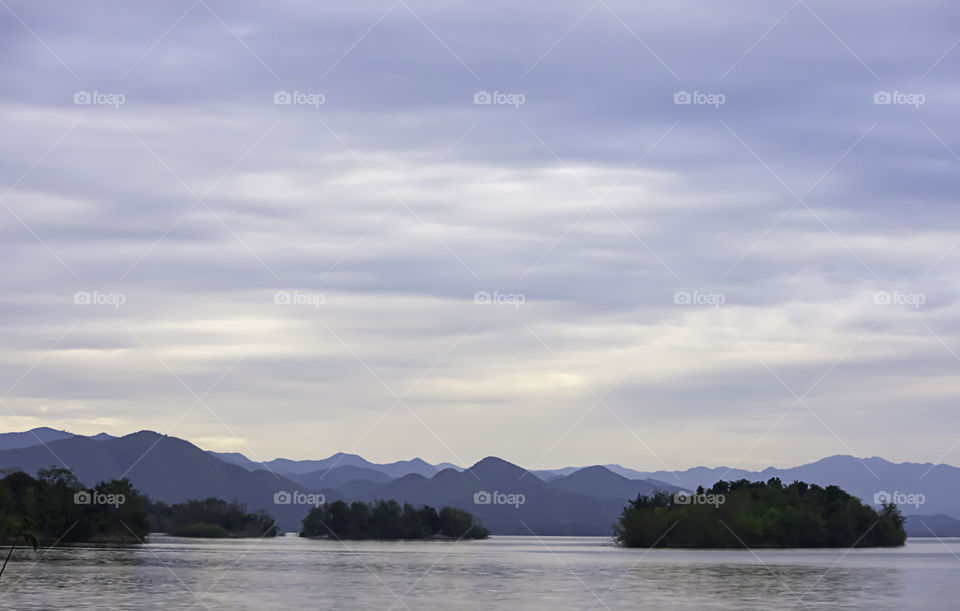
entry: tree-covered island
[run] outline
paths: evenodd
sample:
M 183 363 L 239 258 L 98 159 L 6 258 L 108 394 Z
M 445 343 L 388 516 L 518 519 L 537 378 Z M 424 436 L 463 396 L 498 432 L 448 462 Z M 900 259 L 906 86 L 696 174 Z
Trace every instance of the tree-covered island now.
M 696 495 L 684 496 L 656 493 L 653 497 L 639 496 L 625 507 L 615 527 L 615 539 L 624 547 L 737 548 L 815 548 L 901 546 L 905 543 L 904 519 L 897 506 L 885 504 L 878 511 L 836 486 L 821 487 L 798 481 L 784 487 L 779 479 L 774 478 L 765 483 L 743 480 L 732 482 L 719 481 L 710 490 L 698 489 Z
M 312 509 L 304 521 L 300 537 L 342 539 L 369 539 L 388 540 L 411 539 L 486 539 L 490 532 L 478 523 L 469 512 L 450 507 L 443 507 L 439 512 L 431 506 L 416 508 L 407 503 L 401 505 L 393 500 L 380 500 L 370 504 L 355 501 L 351 504 L 339 500 Z
M 169 506 L 163 503 L 151 503 L 150 512 L 152 530 L 156 532 L 164 532 L 174 536 L 208 538 L 272 537 L 283 534 L 272 517 L 263 511 L 248 512 L 246 505 L 236 501 L 230 502 L 215 498 L 210 498 L 203 500 L 191 500 Z

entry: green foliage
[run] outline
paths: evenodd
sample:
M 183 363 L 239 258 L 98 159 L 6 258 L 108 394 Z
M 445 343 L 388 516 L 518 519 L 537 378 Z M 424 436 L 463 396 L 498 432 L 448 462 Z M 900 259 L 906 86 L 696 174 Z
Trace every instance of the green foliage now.
M 190 500 L 170 507 L 163 503 L 155 503 L 150 505 L 150 517 L 152 529 L 158 532 L 165 532 L 179 536 L 206 537 L 241 536 L 254 537 L 272 537 L 281 534 L 273 518 L 261 510 L 250 514 L 247 510 L 247 506 L 236 501 L 230 502 L 215 498 L 210 498 L 203 500 Z
M 10 473 L 0 480 L 0 542 L 8 544 L 17 538 L 16 531 L 21 531 L 21 540 L 31 541 L 17 525 L 27 519 L 31 525 L 29 532 L 37 539 L 47 541 L 79 542 L 88 541 L 121 541 L 142 542 L 149 532 L 149 523 L 146 511 L 147 499 L 135 489 L 127 479 L 106 481 L 98 484 L 91 490 L 85 490 L 72 472 L 66 469 L 53 468 L 39 471 L 36 479 L 20 471 Z M 96 500 L 112 499 L 112 504 L 92 501 L 88 503 L 77 502 L 77 493 Z
M 24 543 L 32 547 L 35 552 L 39 546 L 39 541 L 34 532 L 34 526 L 32 520 L 26 517 L 7 516 L 0 530 L 4 539 L 8 539 L 13 536 L 14 546 L 22 539 Z
M 905 542 L 904 519 L 895 505 L 884 505 L 879 512 L 835 486 L 822 487 L 798 481 L 785 487 L 778 479 L 774 478 L 765 483 L 742 480 L 734 482 L 719 481 L 709 491 L 697 490 L 701 494 L 723 495 L 724 502 L 719 504 L 677 503 L 672 495 L 660 492 L 651 497 L 639 496 L 625 507 L 615 528 L 616 541 L 627 547 L 645 547 L 740 548 L 744 547 L 807 548 L 899 546 Z
M 13 541 L 2 566 L 0 566 L 0 575 L 1 577 L 17 544 L 21 539 L 36 552 L 39 546 L 39 542 L 33 531 L 33 523 L 29 518 L 23 517 L 8 517 L 2 527 L 2 534 L 4 538 L 13 537 Z
M 431 506 L 416 508 L 405 502 L 402 507 L 394 500 L 380 500 L 370 504 L 355 502 L 349 505 L 339 500 L 313 509 L 303 521 L 303 526 L 300 536 L 319 538 L 352 539 L 423 539 L 427 538 L 484 539 L 489 536 L 489 531 L 475 522 L 474 517 L 466 511 L 445 506 L 438 512 Z

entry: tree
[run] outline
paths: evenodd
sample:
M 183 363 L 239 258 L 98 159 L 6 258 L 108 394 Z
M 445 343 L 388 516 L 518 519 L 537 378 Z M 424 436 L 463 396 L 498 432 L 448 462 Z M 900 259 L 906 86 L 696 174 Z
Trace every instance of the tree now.
M 28 545 L 32 546 L 33 550 L 36 552 L 40 543 L 33 531 L 33 523 L 29 518 L 23 517 L 13 517 L 8 519 L 3 528 L 4 539 L 10 536 L 14 537 L 12 544 L 3 564 L 0 568 L 0 577 L 1 577 L 14 550 L 20 539 L 23 538 Z

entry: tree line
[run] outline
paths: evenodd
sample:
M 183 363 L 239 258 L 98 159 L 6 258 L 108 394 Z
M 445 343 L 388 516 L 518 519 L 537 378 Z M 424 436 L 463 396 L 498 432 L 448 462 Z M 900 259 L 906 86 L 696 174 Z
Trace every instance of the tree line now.
M 473 515 L 463 510 L 445 506 L 438 511 L 431 506 L 416 508 L 406 502 L 401 506 L 396 500 L 379 500 L 372 503 L 356 502 L 348 504 L 341 499 L 312 509 L 304 520 L 300 537 L 346 539 L 413 539 L 444 538 L 457 540 L 466 539 L 486 539 L 490 532 L 475 521 Z
M 147 510 L 148 498 L 136 490 L 127 479 L 117 479 L 101 482 L 90 489 L 83 487 L 71 470 L 59 468 L 39 470 L 35 478 L 21 471 L 10 472 L 0 482 L 0 535 L 5 543 L 11 538 L 10 532 L 18 529 L 25 519 L 30 525 L 30 533 L 41 542 L 125 541 L 140 542 L 147 536 L 150 526 Z
M 167 533 L 174 536 L 197 537 L 236 537 L 240 536 L 253 537 L 272 537 L 283 534 L 272 517 L 264 511 L 249 512 L 246 505 L 237 501 L 229 502 L 212 497 L 204 500 L 191 500 L 169 506 L 162 502 L 152 503 L 149 509 L 152 531 Z
M 40 469 L 35 478 L 21 471 L 10 472 L 0 480 L 0 543 L 8 544 L 20 539 L 45 543 L 62 542 L 143 542 L 150 532 L 163 532 L 180 536 L 212 537 L 233 536 L 273 536 L 281 534 L 273 518 L 263 511 L 248 512 L 245 504 L 212 498 L 204 500 L 190 500 L 170 506 L 161 502 L 154 502 L 134 487 L 127 478 L 102 481 L 92 488 L 85 488 L 71 470 L 60 468 Z

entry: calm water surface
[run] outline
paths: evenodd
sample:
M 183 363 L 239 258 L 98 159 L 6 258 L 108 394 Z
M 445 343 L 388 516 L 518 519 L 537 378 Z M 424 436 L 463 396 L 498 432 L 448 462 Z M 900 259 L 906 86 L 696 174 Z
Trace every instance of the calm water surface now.
M 936 540 L 912 539 L 902 549 L 750 551 L 626 550 L 613 547 L 608 539 L 572 537 L 496 537 L 480 542 L 335 542 L 306 540 L 293 536 L 261 540 L 207 541 L 152 535 L 148 544 L 135 547 L 70 547 L 15 553 L 0 582 L 0 607 L 14 609 L 102 608 L 111 609 L 472 609 L 662 609 L 960 609 L 960 539 Z

